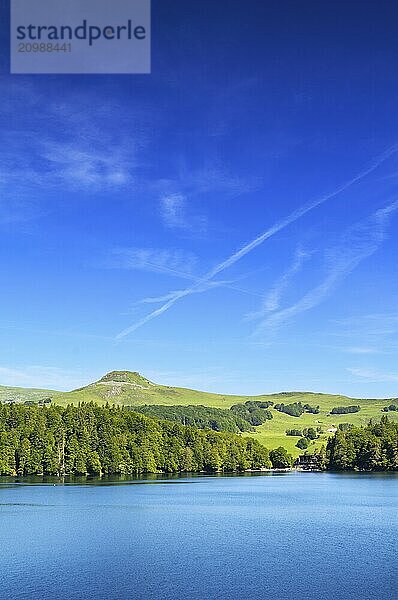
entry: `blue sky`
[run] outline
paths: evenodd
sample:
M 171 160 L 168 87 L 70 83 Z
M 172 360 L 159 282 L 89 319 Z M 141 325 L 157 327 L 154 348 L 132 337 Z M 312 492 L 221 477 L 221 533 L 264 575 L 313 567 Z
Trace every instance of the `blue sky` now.
M 152 74 L 143 76 L 9 76 L 7 22 L 2 19 L 0 71 L 0 252 L 2 269 L 0 303 L 0 384 L 70 389 L 94 380 L 110 369 L 134 369 L 157 382 L 228 393 L 262 393 L 286 390 L 312 390 L 366 397 L 398 396 L 398 286 L 396 269 L 398 218 L 398 10 L 394 2 L 262 2 L 154 0 L 152 30 Z M 2 15 L 7 14 L 7 2 L 0 0 Z

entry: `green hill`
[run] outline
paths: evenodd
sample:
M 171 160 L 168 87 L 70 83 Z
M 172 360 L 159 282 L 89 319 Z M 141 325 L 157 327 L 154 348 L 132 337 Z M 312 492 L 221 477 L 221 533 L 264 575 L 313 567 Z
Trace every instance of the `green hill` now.
M 102 404 L 107 402 L 125 405 L 141 405 L 145 404 L 166 405 L 201 405 L 219 408 L 228 408 L 233 404 L 245 401 L 255 397 L 225 395 L 215 394 L 183 388 L 160 385 L 152 382 L 136 372 L 124 371 L 112 371 L 97 381 L 82 388 L 56 396 L 59 402 L 76 404 L 80 401 L 92 401 Z
M 37 402 L 49 398 L 54 398 L 59 395 L 62 395 L 62 392 L 54 391 L 54 390 L 30 388 L 13 387 L 9 386 L 0 386 L 0 402 L 14 402 L 19 403 L 29 401 Z
M 296 456 L 301 452 L 295 445 L 299 438 L 285 435 L 286 430 L 312 427 L 321 429 L 320 437 L 310 444 L 309 450 L 324 444 L 331 433 L 340 423 L 365 424 L 372 418 L 378 420 L 382 415 L 382 408 L 397 401 L 393 399 L 361 399 L 338 395 L 309 392 L 284 392 L 273 394 L 254 396 L 222 395 L 176 387 L 160 385 L 149 380 L 136 372 L 124 371 L 112 371 L 97 381 L 79 389 L 68 392 L 60 392 L 49 390 L 0 387 L 0 401 L 10 401 L 19 402 L 32 401 L 37 402 L 51 396 L 53 403 L 65 405 L 91 401 L 101 405 L 108 403 L 132 406 L 155 405 L 188 407 L 201 406 L 228 409 L 233 405 L 250 401 L 272 401 L 274 405 L 300 403 L 315 407 L 319 406 L 319 413 L 315 414 L 305 412 L 299 417 L 280 412 L 271 406 L 272 419 L 255 428 L 255 432 L 244 432 L 243 435 L 249 435 L 262 442 L 270 449 L 282 445 Z M 333 407 L 359 405 L 360 412 L 346 414 L 329 414 Z M 398 421 L 398 412 L 388 412 L 388 417 Z

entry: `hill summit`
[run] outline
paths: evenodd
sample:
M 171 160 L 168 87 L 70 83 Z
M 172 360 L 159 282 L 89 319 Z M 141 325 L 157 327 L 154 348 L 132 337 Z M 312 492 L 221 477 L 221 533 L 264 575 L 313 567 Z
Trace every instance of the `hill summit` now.
M 110 371 L 101 378 L 97 383 L 114 383 L 112 382 L 135 384 L 148 386 L 149 385 L 153 385 L 153 383 L 139 373 L 130 371 Z

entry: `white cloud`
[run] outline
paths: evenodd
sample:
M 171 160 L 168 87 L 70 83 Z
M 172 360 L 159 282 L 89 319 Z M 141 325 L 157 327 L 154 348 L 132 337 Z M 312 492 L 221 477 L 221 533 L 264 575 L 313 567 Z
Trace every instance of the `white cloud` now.
M 396 201 L 377 211 L 366 220 L 348 229 L 342 237 L 339 243 L 325 251 L 326 276 L 320 283 L 305 294 L 294 304 L 271 314 L 264 319 L 257 328 L 256 333 L 266 330 L 274 330 L 296 316 L 317 306 L 331 294 L 347 275 L 353 271 L 362 261 L 375 253 L 386 237 L 386 232 L 391 217 L 398 209 L 398 201 Z
M 161 196 L 160 203 L 160 215 L 165 227 L 172 229 L 189 230 L 187 231 L 198 233 L 203 233 L 207 226 L 207 222 L 204 216 L 190 214 L 187 205 L 187 198 L 183 194 L 175 193 Z
M 278 222 L 264 231 L 257 237 L 244 245 L 225 260 L 218 264 L 193 286 L 181 291 L 168 300 L 165 304 L 136 323 L 118 333 L 116 339 L 118 340 L 135 331 L 140 327 L 169 310 L 173 305 L 183 298 L 195 293 L 196 289 L 214 279 L 217 275 L 236 263 L 279 232 L 308 213 L 349 188 L 374 171 L 389 158 L 398 152 L 398 146 L 393 146 L 372 161 L 368 167 L 330 193 L 322 196 L 316 200 L 303 205 Z M 335 280 L 342 276 L 344 269 L 348 269 L 350 261 L 345 261 L 345 265 L 339 270 L 331 271 L 328 278 L 319 286 L 306 295 L 299 303 L 286 311 L 275 313 L 276 318 L 283 321 L 285 316 L 288 317 L 308 309 L 318 304 L 335 284 Z M 396 202 L 376 213 L 375 218 L 378 229 L 379 235 L 384 235 L 381 230 L 384 223 L 395 209 Z M 352 257 L 353 264 L 357 261 L 358 257 Z
M 153 183 L 153 188 L 163 196 L 175 194 L 180 194 L 185 197 L 194 198 L 210 193 L 226 194 L 230 197 L 234 197 L 259 189 L 262 180 L 255 178 L 241 178 L 220 168 L 213 167 L 193 170 L 182 168 L 177 169 L 177 174 L 175 178 L 171 178 L 159 179 Z
M 166 302 L 173 299 L 180 294 L 183 290 L 175 290 L 163 295 L 155 297 L 147 297 L 140 300 L 135 304 L 154 304 L 162 302 Z M 197 288 L 194 293 L 202 293 L 211 289 L 222 287 L 229 287 L 228 282 L 220 281 L 215 281 L 213 282 L 209 282 L 200 287 Z M 193 280 L 199 280 L 195 277 L 192 277 Z
M 335 319 L 330 321 L 333 328 L 329 333 L 330 336 L 342 341 L 343 345 L 340 345 L 338 349 L 344 353 L 363 355 L 368 354 L 387 355 L 396 354 L 398 348 L 396 335 L 398 331 L 398 314 L 394 313 L 372 313 L 368 314 L 358 315 L 340 319 Z
M 82 187 L 96 190 L 102 187 L 109 187 L 113 188 L 127 185 L 132 182 L 132 163 L 129 157 L 129 149 L 122 144 L 111 148 L 103 141 L 94 145 L 87 145 L 79 140 L 75 142 L 60 142 L 48 141 L 44 143 L 41 155 L 50 172 L 45 178 L 55 185 L 61 183 L 69 187 Z
M 334 335 L 342 337 L 351 337 L 356 336 L 370 338 L 377 338 L 392 335 L 398 331 L 398 314 L 394 313 L 375 313 L 358 316 L 355 316 L 333 321 L 331 322 L 341 328 L 340 330 L 334 332 Z
M 70 390 L 81 386 L 86 379 L 83 374 L 54 367 L 34 365 L 18 368 L 0 367 L 0 371 L 1 385 L 5 385 L 19 387 L 42 388 L 65 390 Z
M 352 347 L 342 348 L 343 352 L 351 354 L 376 354 L 380 352 L 376 349 L 371 347 L 365 347 L 356 346 Z
M 152 185 L 153 190 L 160 195 L 159 213 L 166 228 L 186 230 L 193 234 L 202 234 L 208 229 L 208 222 L 205 215 L 197 213 L 196 207 L 198 199 L 210 193 L 227 196 L 231 199 L 259 188 L 261 181 L 257 179 L 243 179 L 229 173 L 222 169 L 216 167 L 191 170 L 180 167 L 175 178 L 157 180 Z
M 346 370 L 355 376 L 362 379 L 366 379 L 369 383 L 390 382 L 398 382 L 398 374 L 394 373 L 388 373 L 377 370 L 370 368 L 347 368 Z
M 259 311 L 247 315 L 247 318 L 252 319 L 263 317 L 265 313 L 272 312 L 278 309 L 280 305 L 282 295 L 288 288 L 292 280 L 301 270 L 305 261 L 311 257 L 312 252 L 308 252 L 298 248 L 295 253 L 292 261 L 286 270 L 272 287 L 266 296 L 262 306 Z
M 187 279 L 193 279 L 192 272 L 197 263 L 197 258 L 193 253 L 177 249 L 173 250 L 153 248 L 134 248 L 122 248 L 113 250 L 106 266 L 110 268 L 131 269 L 141 270 L 154 272 L 181 277 Z
M 185 210 L 185 202 L 186 200 L 184 196 L 180 194 L 173 194 L 162 197 L 160 202 L 162 219 L 167 228 L 185 228 L 190 225 L 186 222 Z
M 0 173 L 0 224 L 29 221 L 45 213 L 48 208 L 43 199 L 60 191 L 80 191 L 87 194 L 105 190 L 123 189 L 130 190 L 136 183 L 138 149 L 145 147 L 145 133 L 138 127 L 133 137 L 123 133 L 127 128 L 119 128 L 117 135 L 110 114 L 121 121 L 134 119 L 133 110 L 121 112 L 107 101 L 100 105 L 93 103 L 90 94 L 75 98 L 72 91 L 66 93 L 63 104 L 57 104 L 45 97 L 34 84 L 18 83 L 14 81 L 0 86 L 1 98 L 0 118 L 2 123 L 1 138 L 2 143 Z M 12 118 L 17 108 L 20 119 Z M 75 110 L 78 103 L 79 111 Z

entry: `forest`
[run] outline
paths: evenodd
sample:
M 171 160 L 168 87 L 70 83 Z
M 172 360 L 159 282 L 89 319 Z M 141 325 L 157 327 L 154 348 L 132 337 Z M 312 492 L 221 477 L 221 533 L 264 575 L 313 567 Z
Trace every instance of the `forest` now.
M 272 413 L 264 408 L 271 404 L 253 401 L 234 405 L 229 409 L 214 408 L 205 406 L 155 405 L 134 406 L 130 409 L 148 416 L 180 422 L 181 424 L 194 426 L 203 429 L 211 429 L 215 431 L 228 431 L 234 433 L 253 431 L 255 427 L 272 418 Z
M 290 415 L 290 416 L 299 417 L 306 412 L 313 414 L 318 414 L 320 411 L 320 407 L 318 406 L 315 407 L 308 404 L 304 404 L 304 405 L 300 402 L 296 402 L 289 404 L 279 403 L 274 405 L 274 408 L 280 412 Z
M 398 469 L 398 423 L 388 420 L 388 416 L 383 416 L 379 423 L 370 423 L 364 427 L 353 427 L 339 428 L 333 437 L 329 439 L 326 449 L 329 469 L 336 470 L 388 471 Z
M 128 407 L 112 406 L 99 406 L 93 403 L 83 403 L 78 406 L 25 406 L 21 404 L 0 404 L 0 475 L 97 475 L 186 472 L 231 472 L 263 468 L 290 468 L 294 461 L 284 448 L 280 447 L 270 452 L 257 440 L 234 433 L 203 428 L 203 423 L 187 425 L 138 413 Z M 388 471 L 398 469 L 398 422 L 391 422 L 385 414 L 378 423 L 370 423 L 363 428 L 347 423 L 340 424 L 334 436 L 330 438 L 325 449 L 315 453 L 319 469 L 342 470 Z M 317 434 L 314 429 L 286 431 L 290 435 L 303 434 L 296 446 L 304 451 Z M 267 409 L 252 407 L 254 411 Z M 174 417 L 180 417 L 177 410 Z
M 25 406 L 17 404 L 0 405 L 0 475 L 21 475 L 44 474 L 52 475 L 105 474 L 131 474 L 164 472 L 239 471 L 271 466 L 268 452 L 265 447 L 255 440 L 226 432 L 217 432 L 148 417 L 123 407 L 99 407 L 91 402 L 77 406 Z

